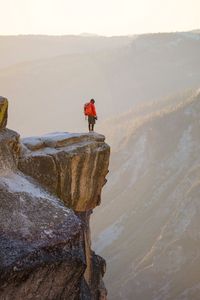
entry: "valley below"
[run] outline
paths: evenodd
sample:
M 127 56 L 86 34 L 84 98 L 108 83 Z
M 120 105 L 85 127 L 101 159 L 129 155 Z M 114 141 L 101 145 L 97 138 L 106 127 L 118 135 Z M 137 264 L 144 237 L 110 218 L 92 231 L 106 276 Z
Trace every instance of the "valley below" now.
M 190 93 L 170 99 L 161 103 L 153 103 L 128 113 L 112 122 L 113 127 L 108 136 L 111 147 L 113 138 L 113 150 L 108 184 L 105 190 L 103 206 L 93 215 L 93 236 L 95 240 L 94 248 L 106 258 L 108 264 L 107 283 L 110 299 L 158 300 L 199 299 L 200 295 L 199 273 L 200 255 L 199 213 L 200 209 L 199 199 L 200 193 L 200 137 L 199 133 L 200 123 L 200 91 L 196 90 Z M 121 128 L 121 139 L 116 143 L 115 136 L 119 135 L 118 128 Z

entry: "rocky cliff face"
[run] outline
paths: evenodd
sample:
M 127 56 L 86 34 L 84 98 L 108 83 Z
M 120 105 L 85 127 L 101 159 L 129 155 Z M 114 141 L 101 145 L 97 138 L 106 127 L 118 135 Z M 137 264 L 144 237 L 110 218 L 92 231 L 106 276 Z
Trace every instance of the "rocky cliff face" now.
M 0 98 L 0 224 L 0 299 L 12 300 L 17 299 L 106 299 L 106 290 L 102 280 L 105 270 L 105 261 L 94 253 L 91 249 L 89 218 L 93 208 L 100 204 L 101 189 L 105 182 L 105 177 L 108 171 L 109 151 L 109 146 L 104 143 L 104 137 L 97 134 L 76 134 L 58 133 L 38 138 L 20 140 L 19 136 L 16 132 L 6 129 L 8 101 L 4 98 Z

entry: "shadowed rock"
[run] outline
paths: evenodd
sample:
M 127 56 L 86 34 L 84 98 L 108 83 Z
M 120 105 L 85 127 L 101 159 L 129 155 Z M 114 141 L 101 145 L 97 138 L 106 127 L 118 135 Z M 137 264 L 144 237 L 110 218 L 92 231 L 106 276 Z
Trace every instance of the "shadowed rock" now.
M 20 174 L 11 174 L 1 177 L 0 185 L 1 195 L 1 207 L 0 236 L 1 240 L 0 247 L 0 291 L 1 299 L 42 299 L 74 299 L 79 292 L 80 281 L 85 269 L 83 242 L 81 224 L 77 217 L 69 209 L 65 208 L 54 198 L 31 182 L 25 177 Z

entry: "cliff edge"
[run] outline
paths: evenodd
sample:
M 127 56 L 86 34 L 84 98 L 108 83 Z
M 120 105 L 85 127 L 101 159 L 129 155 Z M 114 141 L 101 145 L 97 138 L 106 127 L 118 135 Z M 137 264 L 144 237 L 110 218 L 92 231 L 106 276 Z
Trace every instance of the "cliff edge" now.
M 0 204 L 1 208 L 0 213 L 0 299 L 12 300 L 19 299 L 39 299 L 43 300 L 72 299 L 106 299 L 107 293 L 102 279 L 105 272 L 105 261 L 91 250 L 91 243 L 89 219 L 93 209 L 100 204 L 101 190 L 106 181 L 106 176 L 108 169 L 110 151 L 109 147 L 104 141 L 104 136 L 97 134 L 80 134 L 56 133 L 39 137 L 28 138 L 21 140 L 19 134 L 6 128 L 8 104 L 7 99 L 0 97 Z

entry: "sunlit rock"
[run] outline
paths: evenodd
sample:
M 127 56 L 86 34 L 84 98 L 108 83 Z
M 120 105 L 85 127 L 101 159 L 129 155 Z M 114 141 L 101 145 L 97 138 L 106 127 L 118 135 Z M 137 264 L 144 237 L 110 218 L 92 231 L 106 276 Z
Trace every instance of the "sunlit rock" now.
M 7 118 L 8 104 L 8 100 L 5 98 L 0 96 L 0 129 L 2 129 L 6 127 L 7 123 Z
M 19 167 L 24 173 L 33 177 L 44 186 L 63 200 L 66 205 L 72 208 L 76 211 L 83 212 L 94 208 L 100 204 L 101 196 L 101 190 L 105 182 L 105 178 L 108 172 L 108 166 L 110 151 L 109 146 L 104 143 L 104 136 L 95 133 L 91 134 L 80 134 L 58 133 L 51 134 L 40 137 L 26 138 L 22 140 L 25 149 L 24 150 L 20 158 Z

